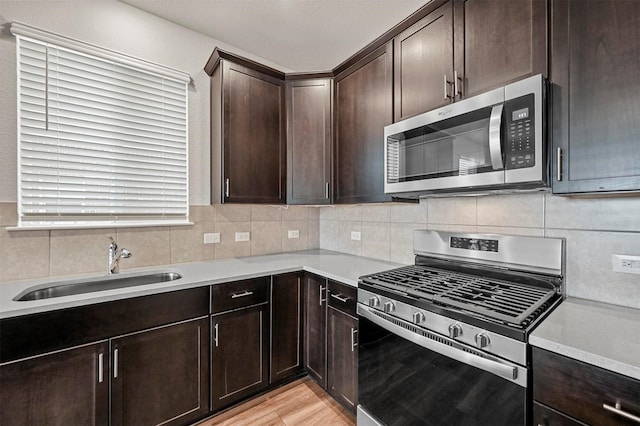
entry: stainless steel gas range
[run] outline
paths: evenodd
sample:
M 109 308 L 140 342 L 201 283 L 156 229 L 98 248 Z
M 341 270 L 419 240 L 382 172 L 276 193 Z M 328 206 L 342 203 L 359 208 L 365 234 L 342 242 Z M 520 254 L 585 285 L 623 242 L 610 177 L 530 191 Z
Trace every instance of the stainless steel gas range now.
M 379 425 L 527 425 L 530 421 L 530 351 L 527 343 L 529 334 L 564 298 L 564 240 L 551 238 L 451 233 L 417 230 L 414 234 L 415 264 L 362 277 L 359 281 L 358 296 L 359 337 L 358 374 L 359 403 L 357 417 L 358 426 Z

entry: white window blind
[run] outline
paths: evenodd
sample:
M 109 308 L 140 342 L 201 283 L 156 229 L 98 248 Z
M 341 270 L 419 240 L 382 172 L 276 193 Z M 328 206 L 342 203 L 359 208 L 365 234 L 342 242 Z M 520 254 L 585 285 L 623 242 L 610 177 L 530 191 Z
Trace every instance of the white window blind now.
M 183 73 L 13 22 L 12 30 L 17 39 L 18 93 L 18 186 L 20 227 L 92 227 L 187 223 L 188 216 L 187 86 L 190 78 Z

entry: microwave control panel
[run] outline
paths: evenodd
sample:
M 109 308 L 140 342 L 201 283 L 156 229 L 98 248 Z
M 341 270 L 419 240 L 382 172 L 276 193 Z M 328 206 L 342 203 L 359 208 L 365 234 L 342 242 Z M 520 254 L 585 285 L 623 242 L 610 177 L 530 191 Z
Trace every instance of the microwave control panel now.
M 530 94 L 522 97 L 507 101 L 505 105 L 506 121 L 505 136 L 505 169 L 514 169 L 531 167 L 535 165 L 535 158 L 534 95 Z

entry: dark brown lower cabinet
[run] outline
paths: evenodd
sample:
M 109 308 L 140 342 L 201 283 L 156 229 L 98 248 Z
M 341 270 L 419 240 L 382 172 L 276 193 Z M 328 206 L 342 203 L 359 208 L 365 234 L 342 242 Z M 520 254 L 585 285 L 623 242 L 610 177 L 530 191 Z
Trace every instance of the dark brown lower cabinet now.
M 585 423 L 579 422 L 557 411 L 543 405 L 537 402 L 533 402 L 533 425 L 540 426 L 585 426 Z
M 335 399 L 351 411 L 355 412 L 357 403 L 357 318 L 356 318 L 330 306 L 327 315 L 327 334 L 328 338 L 327 349 L 328 359 L 327 390 Z
M 312 378 L 325 389 L 326 387 L 326 317 L 327 295 L 327 280 L 325 278 L 311 274 L 304 274 L 304 353 L 305 369 Z
M 209 410 L 208 380 L 209 376 L 208 338 L 209 332 L 207 317 L 136 333 L 111 340 L 112 425 L 137 425 L 184 424 L 204 416 Z
M 259 391 L 268 385 L 268 351 L 269 345 L 268 320 L 268 303 L 211 316 L 212 335 L 212 350 L 211 354 L 212 366 L 212 407 L 214 411 L 221 409 L 241 400 Z
M 109 425 L 109 379 L 107 369 L 100 369 L 108 360 L 109 349 L 107 341 L 101 342 L 10 363 L 0 366 L 0 425 L 12 426 L 53 424 L 64 425 Z
M 274 276 L 272 280 L 271 301 L 270 305 L 271 315 L 271 347 L 270 370 L 270 383 L 274 383 L 297 375 L 302 372 L 303 367 L 302 358 L 302 296 L 301 273 L 292 273 Z

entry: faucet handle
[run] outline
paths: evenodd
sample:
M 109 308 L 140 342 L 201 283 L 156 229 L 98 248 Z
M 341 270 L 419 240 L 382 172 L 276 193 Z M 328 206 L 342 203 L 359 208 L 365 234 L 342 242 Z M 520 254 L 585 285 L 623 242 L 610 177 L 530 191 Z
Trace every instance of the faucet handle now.
M 121 255 L 119 255 L 123 258 L 129 258 L 133 255 L 132 254 L 128 249 L 124 248 L 121 251 Z
M 117 244 L 116 242 L 111 235 L 108 235 L 107 238 L 110 239 L 111 243 L 111 247 L 112 247 L 115 249 L 113 250 L 117 250 Z

